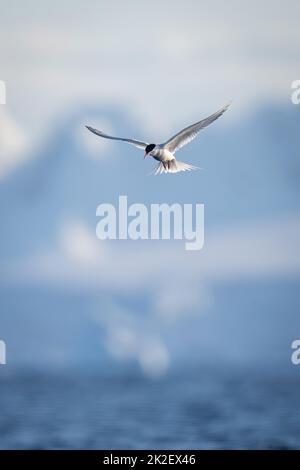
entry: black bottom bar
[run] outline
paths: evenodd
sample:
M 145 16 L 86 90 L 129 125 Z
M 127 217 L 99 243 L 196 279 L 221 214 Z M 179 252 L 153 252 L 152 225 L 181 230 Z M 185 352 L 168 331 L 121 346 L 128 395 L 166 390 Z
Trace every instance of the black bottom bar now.
M 293 463 L 297 462 L 300 463 L 300 451 L 273 450 L 269 451 L 205 451 L 151 450 L 147 451 L 109 450 L 96 450 L 90 451 L 80 450 L 76 451 L 62 450 L 27 450 L 5 451 L 0 451 L 0 464 L 23 464 L 40 465 L 46 463 L 55 465 L 58 464 L 66 465 L 73 463 L 84 468 L 87 464 L 89 468 L 98 468 L 102 466 L 122 465 L 126 468 L 135 468 L 145 464 L 158 466 L 167 464 L 181 466 L 195 466 L 209 464 L 257 464 L 255 463 L 266 464 L 274 461 L 278 464 L 282 463 L 285 468 L 289 462 Z

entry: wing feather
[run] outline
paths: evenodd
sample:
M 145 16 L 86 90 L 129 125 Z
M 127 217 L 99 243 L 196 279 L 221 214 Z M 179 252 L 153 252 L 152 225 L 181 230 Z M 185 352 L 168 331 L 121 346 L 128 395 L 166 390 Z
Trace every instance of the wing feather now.
M 174 153 L 182 147 L 192 141 L 198 134 L 201 130 L 209 125 L 221 116 L 228 108 L 230 104 L 227 105 L 208 117 L 200 121 L 185 128 L 172 137 L 165 143 L 162 146 L 171 152 Z
M 85 126 L 88 130 L 97 135 L 103 138 L 105 138 L 113 140 L 123 141 L 131 144 L 139 148 L 144 149 L 148 144 L 144 142 L 133 139 L 129 139 L 125 138 L 111 136 L 106 134 L 99 130 L 93 128 L 89 126 Z

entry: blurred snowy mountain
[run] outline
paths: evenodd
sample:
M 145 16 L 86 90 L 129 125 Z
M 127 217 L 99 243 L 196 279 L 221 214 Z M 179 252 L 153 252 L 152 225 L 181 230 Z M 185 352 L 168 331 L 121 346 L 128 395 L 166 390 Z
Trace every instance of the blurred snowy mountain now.
M 1 256 L 0 285 L 2 301 L 0 332 L 8 343 L 8 352 L 14 363 L 47 364 L 78 362 L 96 364 L 106 357 L 137 359 L 146 372 L 164 371 L 173 357 L 214 360 L 225 359 L 236 361 L 270 360 L 286 354 L 288 362 L 289 349 L 296 323 L 300 332 L 297 259 L 288 279 L 285 273 L 282 283 L 277 269 L 275 279 L 269 276 L 264 280 L 255 277 L 255 266 L 249 279 L 245 278 L 225 281 L 227 271 L 222 279 L 210 274 L 211 257 L 203 273 L 199 267 L 206 259 L 182 260 L 158 250 L 161 267 L 155 263 L 152 254 L 126 258 L 128 247 L 117 242 L 104 255 L 103 267 L 115 281 L 95 283 L 90 282 L 90 272 L 93 268 L 93 245 L 101 242 L 93 238 L 97 221 L 95 213 L 97 205 L 103 202 L 117 203 L 119 195 L 127 195 L 129 203 L 140 202 L 146 204 L 161 202 L 205 203 L 205 230 L 214 233 L 239 226 L 250 226 L 291 216 L 299 221 L 300 189 L 300 114 L 296 106 L 282 107 L 278 105 L 261 108 L 243 121 L 226 125 L 226 115 L 207 129 L 191 144 L 180 151 L 180 160 L 201 166 L 201 172 L 156 177 L 148 175 L 155 162 L 142 161 L 142 152 L 126 144 L 105 141 L 89 133 L 83 126 L 88 124 L 118 135 L 129 136 L 155 142 L 159 138 L 143 135 L 131 122 L 127 115 L 116 110 L 87 108 L 63 118 L 34 155 L 4 180 L 0 187 L 1 241 L 0 250 Z M 40 264 L 56 264 L 57 244 L 63 244 L 64 255 L 87 258 L 87 265 L 75 264 L 74 270 L 80 271 L 79 282 L 58 285 L 47 284 L 47 275 L 42 285 L 32 282 L 27 286 L 24 277 L 13 277 L 38 255 Z M 167 290 L 184 292 L 173 301 L 158 289 L 153 280 L 161 272 L 170 275 L 173 283 L 162 280 Z M 299 233 L 299 224 L 292 223 L 286 240 L 294 239 L 293 226 Z M 72 227 L 78 228 L 78 236 L 72 246 Z M 170 314 L 179 305 L 179 321 Z M 272 336 L 271 324 L 278 321 L 277 333 Z M 110 256 L 116 246 L 121 256 Z M 236 334 L 237 344 L 232 343 L 232 330 Z M 144 254 L 150 249 L 146 242 L 142 247 Z M 189 266 L 194 282 L 190 289 Z M 163 267 L 170 262 L 170 273 Z M 182 277 L 173 274 L 182 269 Z M 235 243 L 230 243 L 230 249 L 235 250 Z M 153 303 L 153 296 L 158 300 L 158 306 Z M 233 104 L 228 112 L 235 113 Z M 239 249 L 247 251 L 248 244 Z M 256 237 L 256 227 L 251 233 Z M 137 280 L 131 271 L 136 271 Z

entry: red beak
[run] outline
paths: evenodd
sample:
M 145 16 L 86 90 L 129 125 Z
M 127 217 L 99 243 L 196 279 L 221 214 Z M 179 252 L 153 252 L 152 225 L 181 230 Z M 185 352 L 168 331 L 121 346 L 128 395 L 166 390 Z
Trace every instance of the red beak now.
M 146 152 L 145 151 L 144 158 L 145 159 L 147 157 L 148 153 Z

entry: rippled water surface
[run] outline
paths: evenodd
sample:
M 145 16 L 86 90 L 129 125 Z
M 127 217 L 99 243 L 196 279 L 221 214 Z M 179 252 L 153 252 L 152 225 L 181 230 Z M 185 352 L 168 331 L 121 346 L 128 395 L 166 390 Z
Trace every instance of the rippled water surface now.
M 209 373 L 199 368 L 189 372 L 173 374 L 158 380 L 150 380 L 134 374 L 92 375 L 73 376 L 32 373 L 4 374 L 1 369 L 0 382 L 0 448 L 5 449 L 47 449 L 97 449 L 105 448 L 116 449 L 162 448 L 189 449 L 209 449 L 300 448 L 300 433 L 299 374 L 286 377 L 255 375 L 241 372 Z

